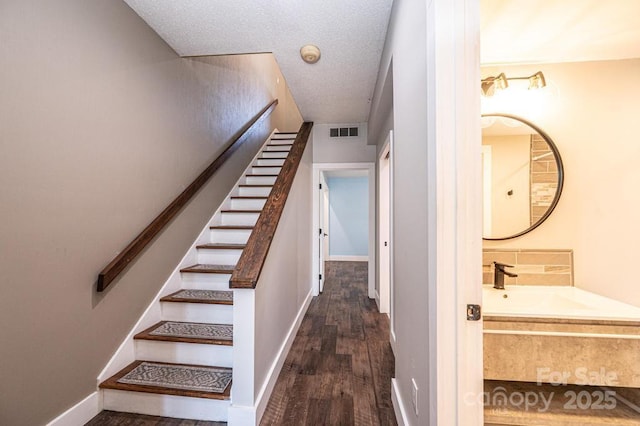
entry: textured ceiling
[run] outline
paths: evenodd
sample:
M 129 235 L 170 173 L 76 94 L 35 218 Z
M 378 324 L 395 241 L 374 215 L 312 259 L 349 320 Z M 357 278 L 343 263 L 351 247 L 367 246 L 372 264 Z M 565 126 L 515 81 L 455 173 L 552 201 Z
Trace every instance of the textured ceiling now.
M 217 0 L 124 0 L 139 15 L 181 56 L 210 55 L 273 52 L 305 120 L 310 120 L 320 123 L 355 123 L 367 121 L 391 8 L 392 0 L 278 0 L 266 1 L 244 0 L 225 1 Z M 308 43 L 317 45 L 322 52 L 320 61 L 314 65 L 304 64 L 299 55 L 299 48 Z
M 583 61 L 640 58 L 640 0 L 481 0 L 481 61 L 483 65 L 513 63 L 572 62 Z

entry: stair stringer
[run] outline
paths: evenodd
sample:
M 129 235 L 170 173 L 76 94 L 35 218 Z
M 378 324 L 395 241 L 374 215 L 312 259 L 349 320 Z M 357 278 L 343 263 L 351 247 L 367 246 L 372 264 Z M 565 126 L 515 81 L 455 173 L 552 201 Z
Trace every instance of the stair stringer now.
M 99 374 L 97 378 L 97 386 L 105 380 L 136 360 L 134 336 L 162 319 L 162 315 L 160 299 L 183 288 L 182 269 L 197 262 L 197 245 L 209 243 L 210 227 L 220 224 L 220 218 L 222 210 L 230 208 L 231 204 L 231 196 L 239 194 L 239 186 L 243 181 L 273 136 L 278 130 L 274 129 L 257 151 L 255 155 L 244 170 L 240 178 L 208 221 L 201 232 L 187 251 L 185 255 L 153 298 L 139 319 L 125 338 L 105 367 Z M 105 392 L 98 388 L 99 393 Z M 104 408 L 101 401 L 100 409 Z M 104 400 L 100 396 L 100 401 Z

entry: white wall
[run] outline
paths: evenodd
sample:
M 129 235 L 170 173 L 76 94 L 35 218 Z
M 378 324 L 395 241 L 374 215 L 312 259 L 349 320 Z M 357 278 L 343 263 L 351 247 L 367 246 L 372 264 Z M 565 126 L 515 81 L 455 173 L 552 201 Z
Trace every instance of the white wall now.
M 360 123 L 351 125 L 339 124 L 315 124 L 313 130 L 314 141 L 313 150 L 313 162 L 318 163 L 361 162 L 375 162 L 376 151 L 375 147 L 367 145 L 367 127 L 366 123 Z M 333 138 L 329 137 L 329 129 L 335 127 L 350 127 L 353 126 L 360 126 L 358 137 L 337 137 Z
M 368 220 L 369 200 L 368 177 L 330 177 L 327 182 L 329 190 L 329 254 L 330 258 L 337 256 L 368 256 L 369 228 Z
M 565 181 L 563 192 L 558 205 L 552 214 L 542 225 L 522 237 L 505 241 L 485 241 L 484 247 L 535 248 L 565 248 L 574 250 L 575 286 L 632 304 L 640 306 L 639 282 L 635 267 L 638 261 L 638 238 L 640 234 L 640 146 L 636 124 L 640 112 L 640 59 L 629 60 L 484 68 L 483 76 L 494 74 L 498 69 L 509 75 L 527 75 L 540 69 L 545 74 L 550 94 L 541 98 L 535 103 L 518 101 L 500 106 L 501 112 L 518 115 L 538 126 L 550 136 L 557 146 L 564 163 Z

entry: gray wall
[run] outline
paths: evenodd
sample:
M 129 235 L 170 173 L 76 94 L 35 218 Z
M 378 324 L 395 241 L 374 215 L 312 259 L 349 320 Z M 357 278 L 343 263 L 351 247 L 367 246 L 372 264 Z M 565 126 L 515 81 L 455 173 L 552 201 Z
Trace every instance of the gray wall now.
M 184 59 L 179 57 L 122 1 L 59 0 L 55 2 L 28 0 L 5 0 L 0 7 L 0 89 L 0 266 L 3 294 L 0 300 L 0 378 L 0 424 L 13 426 L 43 424 L 96 390 L 96 377 L 242 171 L 260 141 L 275 125 L 282 130 L 297 130 L 302 120 L 271 55 Z M 211 181 L 161 236 L 104 295 L 95 294 L 96 274 L 219 153 L 228 138 L 274 97 L 280 98 L 279 110 L 253 134 L 240 152 Z
M 433 217 L 428 216 L 428 205 L 434 201 L 435 188 L 429 188 L 429 180 L 435 169 L 428 162 L 427 89 L 427 2 L 408 2 L 398 1 L 394 3 L 371 109 L 369 143 L 381 147 L 389 127 L 394 129 L 393 189 L 394 197 L 393 239 L 394 249 L 394 324 L 396 336 L 395 353 L 395 376 L 405 412 L 411 425 L 434 425 L 435 408 L 429 404 L 434 400 L 431 389 L 435 379 L 430 376 L 431 367 L 435 365 L 432 343 L 435 334 L 430 334 L 430 316 L 429 307 L 430 287 L 434 286 L 435 258 L 431 245 L 435 240 Z M 412 378 L 418 386 L 418 415 L 414 411 L 411 401 Z M 389 116 L 388 110 L 392 111 L 393 117 Z
M 314 139 L 313 152 L 313 163 L 335 163 L 358 162 L 375 162 L 375 148 L 367 144 L 367 127 L 365 123 L 361 123 L 358 137 L 341 137 L 333 138 L 329 137 L 329 129 L 335 127 L 350 127 L 350 125 L 340 124 L 315 124 L 313 130 Z

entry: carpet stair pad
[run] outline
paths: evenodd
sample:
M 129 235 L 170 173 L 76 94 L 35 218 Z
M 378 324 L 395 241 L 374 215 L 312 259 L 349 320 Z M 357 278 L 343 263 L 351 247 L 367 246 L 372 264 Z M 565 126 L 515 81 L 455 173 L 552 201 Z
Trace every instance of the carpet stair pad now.
M 232 372 L 230 368 L 142 361 L 135 361 L 112 377 L 100 384 L 100 388 L 107 389 L 142 392 L 214 399 L 230 399 L 230 386 L 232 378 Z
M 215 290 L 185 289 L 183 289 L 164 297 L 159 300 L 165 302 L 194 303 L 217 304 L 233 305 L 233 291 Z
M 224 345 L 232 345 L 233 339 L 233 326 L 224 324 L 193 323 L 189 322 L 161 321 L 135 336 L 134 339 L 177 342 Z

